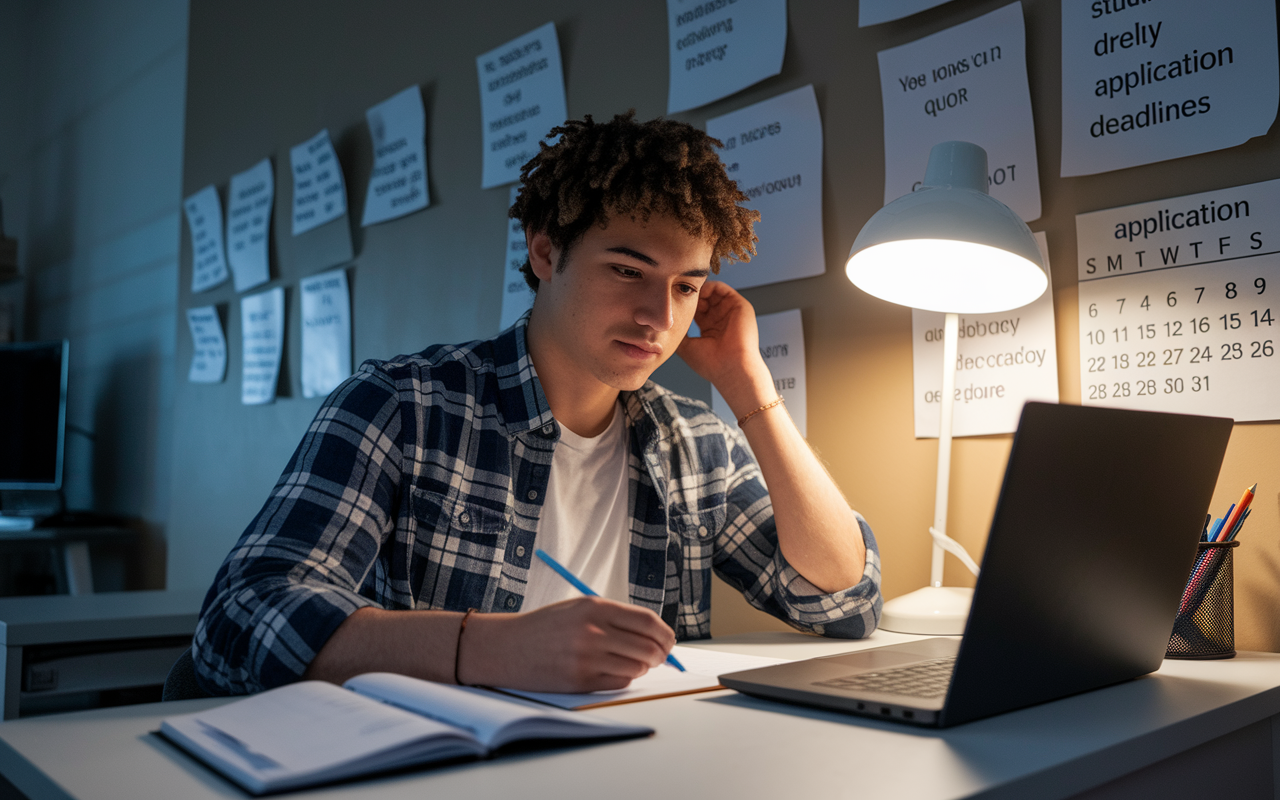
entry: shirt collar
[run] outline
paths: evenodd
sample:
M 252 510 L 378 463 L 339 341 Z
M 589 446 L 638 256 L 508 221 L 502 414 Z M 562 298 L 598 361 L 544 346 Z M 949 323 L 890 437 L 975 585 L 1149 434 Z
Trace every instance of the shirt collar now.
M 494 356 L 499 395 L 498 405 L 508 431 L 515 434 L 551 427 L 543 433 L 555 433 L 556 425 L 532 361 L 527 350 L 526 333 L 530 311 L 526 311 L 513 325 L 494 338 Z

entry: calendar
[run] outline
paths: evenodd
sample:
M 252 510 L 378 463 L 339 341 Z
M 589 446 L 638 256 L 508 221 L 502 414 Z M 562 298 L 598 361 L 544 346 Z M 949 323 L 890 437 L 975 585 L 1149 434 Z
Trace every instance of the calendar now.
M 1280 419 L 1280 302 L 1280 179 L 1077 215 L 1081 390 L 1083 404 L 1233 417 L 1237 421 Z

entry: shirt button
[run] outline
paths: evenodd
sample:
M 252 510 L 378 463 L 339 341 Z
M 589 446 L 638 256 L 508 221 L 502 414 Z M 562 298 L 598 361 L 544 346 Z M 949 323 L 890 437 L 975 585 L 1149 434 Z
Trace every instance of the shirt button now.
M 699 527 L 698 530 L 699 535 L 704 536 L 708 533 L 708 528 L 704 525 Z
M 528 500 L 532 501 L 537 499 L 538 495 L 537 490 L 529 490 L 526 495 Z
M 514 608 L 517 602 L 515 596 L 509 596 L 506 598 L 505 605 L 508 608 Z
M 460 523 L 464 525 L 468 524 L 470 521 L 470 514 L 464 511 L 460 514 L 458 518 Z
M 517 546 L 516 551 L 516 555 L 519 557 L 523 557 L 526 551 L 524 546 Z
M 654 582 L 655 578 L 655 574 L 653 573 L 649 573 L 646 578 L 646 582 L 650 583 Z
M 554 431 L 554 426 L 549 423 L 544 425 L 542 429 L 542 433 L 547 436 L 551 436 Z

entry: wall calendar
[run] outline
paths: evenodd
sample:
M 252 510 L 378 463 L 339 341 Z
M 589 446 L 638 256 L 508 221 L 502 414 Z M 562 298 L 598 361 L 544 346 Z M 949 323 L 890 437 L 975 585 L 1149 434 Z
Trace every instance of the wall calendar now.
M 1233 417 L 1237 421 L 1280 419 L 1280 302 L 1280 179 L 1077 215 L 1081 390 L 1083 404 Z

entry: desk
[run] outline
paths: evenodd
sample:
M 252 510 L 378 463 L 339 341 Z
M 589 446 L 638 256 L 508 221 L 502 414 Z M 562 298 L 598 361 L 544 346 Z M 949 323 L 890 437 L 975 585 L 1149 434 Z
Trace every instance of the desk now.
M 1091 798 L 1189 797 L 1197 775 L 1211 780 L 1217 798 L 1273 797 L 1273 735 L 1280 738 L 1280 655 L 1247 653 L 1222 662 L 1167 662 L 1158 673 L 1132 682 L 939 732 L 752 699 L 725 691 L 605 708 L 594 713 L 656 728 L 656 736 L 644 739 L 506 756 L 493 761 L 447 766 L 290 794 L 288 798 L 455 798 L 509 800 L 520 798 L 735 798 L 894 798 L 898 800 L 939 800 L 943 798 L 1069 798 L 1088 791 Z M 150 733 L 165 716 L 208 708 L 226 701 L 206 699 L 84 712 L 0 723 L 0 773 L 34 800 L 61 798 L 124 800 L 230 798 L 245 796 L 235 787 Z M 739 635 L 704 645 L 716 649 L 793 657 L 829 654 L 913 638 L 879 632 L 866 643 L 835 642 L 786 633 Z
M 173 661 L 191 644 L 204 591 L 145 591 L 78 595 L 53 595 L 0 598 L 0 643 L 5 657 L 0 663 L 0 702 L 5 720 L 18 717 L 24 701 L 61 694 L 162 684 Z M 24 687 L 24 671 L 37 660 L 47 665 L 43 685 Z M 50 686 L 49 669 L 62 669 L 61 680 L 55 672 Z
M 118 557 L 134 559 L 140 545 L 139 533 L 133 529 L 117 526 L 83 526 L 36 527 L 28 530 L 0 530 L 0 553 L 11 557 L 29 552 L 46 552 L 53 556 L 53 580 L 57 592 L 75 595 L 92 593 L 94 589 L 91 555 L 91 548 L 101 551 L 112 549 L 118 552 Z

